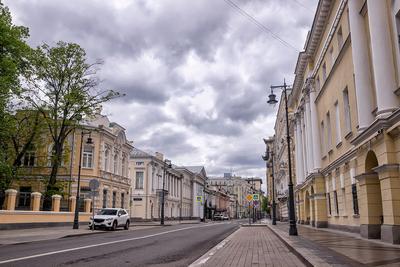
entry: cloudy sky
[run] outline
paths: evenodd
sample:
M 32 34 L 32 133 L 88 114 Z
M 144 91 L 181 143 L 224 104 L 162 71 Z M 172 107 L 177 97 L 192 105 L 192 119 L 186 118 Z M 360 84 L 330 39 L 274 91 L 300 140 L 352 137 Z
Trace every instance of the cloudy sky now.
M 53 45 L 60 40 L 79 43 L 87 52 L 90 62 L 100 58 L 105 62 L 98 76 L 103 80 L 101 87 L 115 89 L 126 94 L 124 98 L 106 104 L 103 110 L 111 119 L 126 128 L 128 137 L 139 148 L 150 152 L 161 151 L 177 165 L 204 165 L 209 175 L 219 175 L 231 171 L 238 175 L 256 175 L 264 178 L 264 164 L 261 158 L 265 148 L 262 138 L 272 135 L 277 107 L 268 107 L 266 101 L 270 84 L 280 84 L 285 76 L 290 83 L 294 77 L 293 73 L 299 50 L 303 48 L 306 36 L 311 25 L 318 0 L 232 0 L 235 4 L 252 16 L 266 28 L 261 28 L 230 5 L 226 0 L 6 0 L 4 2 L 11 10 L 15 23 L 29 27 L 31 36 L 29 42 L 33 47 L 45 42 Z M 278 41 L 276 36 L 287 42 Z

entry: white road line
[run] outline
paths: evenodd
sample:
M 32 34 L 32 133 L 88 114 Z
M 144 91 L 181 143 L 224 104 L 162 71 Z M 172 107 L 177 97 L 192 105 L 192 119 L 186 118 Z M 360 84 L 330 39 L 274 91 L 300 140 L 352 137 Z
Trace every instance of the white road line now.
M 49 252 L 34 255 L 11 259 L 0 261 L 0 265 L 3 264 L 19 261 L 46 256 L 63 253 L 68 252 L 85 249 L 102 246 L 108 245 L 125 242 L 136 240 L 144 239 L 156 236 L 168 234 L 170 233 L 182 231 L 195 228 L 200 228 L 213 226 L 218 225 L 225 224 L 227 223 L 221 223 L 217 224 L 211 224 L 200 226 L 194 226 L 178 229 L 163 232 L 155 234 L 147 235 L 145 236 L 132 238 L 113 241 L 96 244 L 78 247 L 67 249 Z

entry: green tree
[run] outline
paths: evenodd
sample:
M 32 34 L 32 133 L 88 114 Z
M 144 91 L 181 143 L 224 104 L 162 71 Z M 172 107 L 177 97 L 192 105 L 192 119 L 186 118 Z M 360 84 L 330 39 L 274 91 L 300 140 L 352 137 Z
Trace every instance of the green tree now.
M 270 208 L 269 206 L 269 202 L 268 198 L 263 195 L 262 197 L 261 195 L 261 207 L 262 211 L 263 211 L 267 213 L 269 213 Z
M 44 44 L 36 49 L 32 52 L 31 65 L 31 69 L 26 81 L 27 87 L 25 98 L 36 110 L 40 112 L 42 117 L 51 137 L 53 144 L 51 163 L 52 168 L 48 181 L 47 192 L 58 192 L 57 183 L 57 174 L 62 160 L 64 148 L 64 144 L 68 136 L 79 124 L 83 117 L 90 118 L 95 112 L 101 104 L 119 96 L 119 93 L 112 90 L 98 90 L 99 80 L 96 75 L 96 73 L 101 62 L 98 61 L 92 64 L 87 63 L 86 51 L 77 44 L 59 41 L 54 47 Z
M 13 110 L 15 110 L 15 105 L 19 105 L 18 97 L 21 93 L 20 86 L 20 79 L 29 65 L 28 60 L 31 50 L 26 40 L 29 36 L 28 28 L 21 26 L 17 26 L 13 24 L 11 14 L 8 8 L 0 1 L 0 206 L 4 196 L 4 191 L 9 185 L 12 178 L 13 166 L 13 161 L 8 154 L 12 132 L 15 127 L 13 116 Z

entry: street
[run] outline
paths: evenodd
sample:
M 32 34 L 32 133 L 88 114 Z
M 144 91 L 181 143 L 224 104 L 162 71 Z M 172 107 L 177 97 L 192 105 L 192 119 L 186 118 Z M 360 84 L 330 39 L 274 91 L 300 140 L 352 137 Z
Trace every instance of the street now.
M 126 231 L 122 230 L 86 236 L 71 237 L 53 240 L 0 246 L 0 265 L 7 266 L 104 266 L 187 266 L 234 231 L 240 226 L 238 220 L 220 223 L 176 225 L 165 227 L 157 227 L 135 231 Z

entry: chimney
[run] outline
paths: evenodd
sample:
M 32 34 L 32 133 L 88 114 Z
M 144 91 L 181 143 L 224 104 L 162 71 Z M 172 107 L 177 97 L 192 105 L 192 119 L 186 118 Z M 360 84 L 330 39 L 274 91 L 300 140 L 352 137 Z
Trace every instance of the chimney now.
M 164 155 L 163 154 L 159 152 L 155 152 L 155 157 L 160 160 L 163 161 L 164 159 Z

